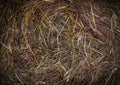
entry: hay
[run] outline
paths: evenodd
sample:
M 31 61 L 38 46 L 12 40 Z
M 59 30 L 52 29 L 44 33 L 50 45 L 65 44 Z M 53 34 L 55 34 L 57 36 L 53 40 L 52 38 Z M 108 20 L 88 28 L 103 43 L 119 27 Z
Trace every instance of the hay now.
M 9 5 L 11 6 L 5 9 L 9 10 L 4 12 L 0 19 L 2 29 L 0 42 L 1 44 L 0 55 L 1 57 L 0 62 L 0 76 L 1 84 L 5 84 L 40 85 L 89 85 L 87 84 L 94 85 L 111 85 L 120 84 L 120 73 L 119 68 L 120 70 L 119 53 L 120 47 L 119 40 L 119 34 L 120 30 L 119 25 L 119 11 L 116 7 L 115 13 L 109 6 L 103 5 L 106 3 L 98 2 L 93 2 L 86 0 L 85 1 L 81 0 L 58 0 L 60 1 L 54 0 L 50 0 L 22 1 L 20 0 L 17 2 L 14 0 Z M 1 8 L 4 8 L 5 5 L 1 4 Z M 15 7 L 11 5 L 16 4 Z M 13 8 L 17 8 L 14 11 Z

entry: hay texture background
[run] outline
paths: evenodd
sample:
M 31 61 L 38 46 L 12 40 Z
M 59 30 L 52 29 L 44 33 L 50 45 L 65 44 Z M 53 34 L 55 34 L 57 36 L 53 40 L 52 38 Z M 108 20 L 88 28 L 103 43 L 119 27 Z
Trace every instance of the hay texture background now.
M 120 34 L 120 12 L 118 3 L 113 3 L 105 1 L 73 0 L 31 0 L 27 1 L 23 0 L 12 0 L 14 1 L 7 0 L 6 2 L 4 1 L 0 3 L 1 8 L 0 23 L 1 21 L 0 50 L 0 81 L 1 85 L 20 85 L 18 84 L 27 85 L 120 85 L 120 38 L 119 40 Z

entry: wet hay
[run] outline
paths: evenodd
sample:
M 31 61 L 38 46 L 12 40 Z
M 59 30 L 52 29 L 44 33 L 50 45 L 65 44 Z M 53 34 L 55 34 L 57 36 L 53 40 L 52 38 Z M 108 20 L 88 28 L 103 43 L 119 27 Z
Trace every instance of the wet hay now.
M 0 40 L 0 81 L 1 85 L 20 85 L 18 84 L 25 85 L 119 85 L 120 83 L 120 42 L 120 15 L 119 4 L 117 5 L 102 1 L 76 0 L 28 0 L 30 1 L 24 0 L 14 0 L 12 1 L 9 0 L 1 2 L 0 7 L 1 10 L 0 13 L 0 20 L 1 24 L 0 35 L 1 33 Z

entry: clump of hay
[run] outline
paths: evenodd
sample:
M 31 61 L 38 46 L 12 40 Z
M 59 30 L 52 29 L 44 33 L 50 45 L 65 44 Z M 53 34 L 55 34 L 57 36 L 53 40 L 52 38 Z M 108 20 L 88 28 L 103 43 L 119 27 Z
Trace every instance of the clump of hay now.
M 116 84 L 120 84 L 120 76 L 119 78 L 120 73 L 119 68 L 120 70 L 119 53 L 120 47 L 119 40 L 119 34 L 120 30 L 119 25 L 119 16 L 111 9 L 102 3 L 98 2 L 95 3 L 91 1 L 85 0 L 86 1 L 80 0 L 63 0 L 57 1 L 57 0 L 27 1 L 29 2 L 19 0 L 18 2 L 13 0 L 13 5 L 15 2 L 19 4 L 14 6 L 8 9 L 5 13 L 9 14 L 7 15 L 3 14 L 0 19 L 3 24 L 1 26 L 3 27 L 0 40 L 1 46 L 0 52 L 1 57 L 0 70 L 1 84 L 18 84 L 35 85 L 33 84 L 42 85 L 54 85 L 52 84 L 59 85 L 81 85 L 79 84 L 86 85 L 90 84 L 93 85 L 100 85 L 104 84 L 109 85 Z M 4 8 L 5 4 L 0 6 Z M 12 8 L 16 8 L 16 10 L 12 10 Z M 118 14 L 120 13 L 116 8 Z

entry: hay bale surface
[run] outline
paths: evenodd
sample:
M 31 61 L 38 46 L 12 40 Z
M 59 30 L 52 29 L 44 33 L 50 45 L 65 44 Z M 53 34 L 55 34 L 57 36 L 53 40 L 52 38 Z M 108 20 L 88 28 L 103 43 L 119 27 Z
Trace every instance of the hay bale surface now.
M 60 1 L 55 0 L 51 0 L 19 1 L 17 2 L 13 0 L 10 5 L 10 7 L 5 13 L 8 13 L 2 18 L 0 20 L 3 24 L 1 25 L 3 29 L 1 35 L 0 41 L 1 45 L 0 53 L 1 57 L 0 62 L 0 76 L 1 84 L 9 84 L 42 85 L 89 85 L 87 84 L 96 85 L 120 85 L 120 59 L 119 55 L 120 51 L 119 35 L 120 29 L 119 18 L 120 18 L 119 14 L 120 10 L 117 8 L 115 8 L 115 12 L 111 9 L 109 5 L 102 2 L 94 2 L 87 0 L 58 0 Z M 3 4 L 0 6 L 3 7 L 7 5 Z M 11 9 L 16 7 L 16 10 Z M 15 6 L 11 6 L 13 4 L 16 4 Z M 19 6 L 17 4 L 21 3 Z

